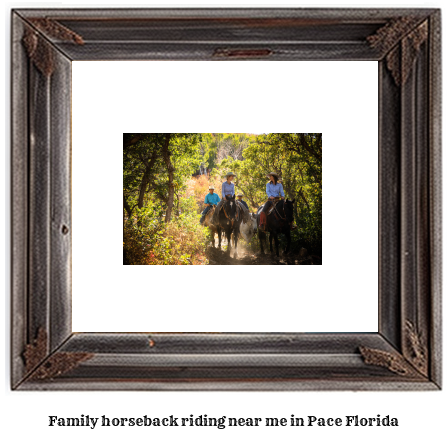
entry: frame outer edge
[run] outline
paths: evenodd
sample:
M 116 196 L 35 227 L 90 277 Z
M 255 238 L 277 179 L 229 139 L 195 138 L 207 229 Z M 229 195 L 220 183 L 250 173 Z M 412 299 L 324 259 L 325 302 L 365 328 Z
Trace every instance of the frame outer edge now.
M 46 385 L 37 381 L 33 382 L 27 381 L 18 389 L 26 391 L 48 390 L 53 391 L 158 391 L 232 391 L 276 391 L 322 391 L 326 392 L 343 391 L 369 391 L 373 392 L 386 391 L 435 391 L 439 389 L 433 382 L 427 381 L 423 382 L 381 381 L 333 381 L 329 382 L 322 379 L 309 381 L 294 381 L 282 380 L 260 382 L 242 381 L 220 381 L 208 382 L 204 381 L 190 382 L 181 381 L 141 382 L 130 379 L 124 383 L 116 380 L 106 381 L 79 381 L 63 382 L 54 380 Z
M 425 17 L 434 11 L 434 8 L 357 8 L 353 7 L 341 8 L 317 8 L 289 7 L 283 8 L 269 7 L 265 8 L 253 7 L 234 8 L 229 7 L 217 8 L 202 7 L 196 8 L 189 8 L 185 7 L 173 8 L 162 7 L 164 8 L 125 8 L 119 11 L 120 16 L 129 19 L 133 19 L 150 16 L 152 18 L 159 19 L 175 17 L 187 19 L 191 18 L 202 19 L 223 17 L 228 18 L 269 18 L 273 15 L 278 18 L 302 17 L 307 18 L 342 19 L 353 20 L 357 19 L 386 20 L 408 14 Z M 24 17 L 43 17 L 50 14 L 55 18 L 69 18 L 73 19 L 81 17 L 99 18 L 115 18 L 116 10 L 112 8 L 94 9 L 70 9 L 66 8 L 56 9 L 41 8 L 37 9 L 23 8 L 16 8 L 17 12 Z
M 13 311 L 14 320 L 12 349 L 13 373 L 11 380 L 13 386 L 17 386 L 24 374 L 23 362 L 19 365 L 26 342 L 31 340 L 34 329 L 42 323 L 50 329 L 50 336 L 59 328 L 64 331 L 53 339 L 49 351 L 53 351 L 64 338 L 71 325 L 59 307 L 53 313 L 52 305 L 61 293 L 59 288 L 50 291 L 54 283 L 47 272 L 43 273 L 36 269 L 41 262 L 41 257 L 29 257 L 29 230 L 32 226 L 44 231 L 42 247 L 45 259 L 53 260 L 52 236 L 53 218 L 53 163 L 46 165 L 48 183 L 37 181 L 35 160 L 28 164 L 29 156 L 30 128 L 37 126 L 39 139 L 45 150 L 37 149 L 37 155 L 42 161 L 42 154 L 47 153 L 53 161 L 54 142 L 50 117 L 60 115 L 51 104 L 51 93 L 47 83 L 42 91 L 41 86 L 30 84 L 36 73 L 30 75 L 29 64 L 21 44 L 20 24 L 12 26 L 13 42 L 12 53 L 14 69 L 20 66 L 20 75 L 16 78 L 15 69 L 12 89 L 13 111 L 12 141 L 12 181 L 11 188 L 13 197 L 12 224 L 14 239 L 11 246 L 13 257 L 12 267 Z M 439 389 L 441 382 L 441 211 L 441 63 L 440 10 L 432 10 L 430 18 L 430 52 L 429 57 L 430 91 L 429 150 L 430 156 L 430 256 L 431 292 L 430 351 L 431 381 L 409 388 L 411 381 L 401 387 L 399 383 L 388 385 L 380 380 L 371 384 L 375 387 L 354 389 L 429 389 Z M 36 97 L 50 104 L 43 109 L 45 113 L 33 122 L 30 117 L 36 118 L 36 112 L 29 112 L 29 104 L 36 91 L 41 93 Z M 48 228 L 43 228 L 42 224 L 27 219 L 32 206 L 36 209 L 48 211 Z M 44 207 L 35 202 L 40 189 L 44 191 Z M 37 389 L 29 382 L 24 382 L 19 389 Z M 89 382 L 87 390 L 101 386 L 101 382 Z M 13 11 L 13 22 L 23 22 L 19 14 Z M 337 382 L 341 387 L 331 389 L 351 389 L 345 382 Z M 218 382 L 212 382 L 208 388 L 183 388 L 188 389 L 214 389 Z M 264 389 L 292 389 L 279 387 L 273 381 L 272 386 Z M 67 218 L 63 205 L 59 213 L 61 218 Z M 70 304 L 62 304 L 63 312 L 71 308 Z M 16 122 L 24 117 L 26 122 L 20 126 Z M 247 381 L 245 390 L 254 389 Z M 297 383 L 297 390 L 308 384 Z M 31 250 L 41 248 L 33 242 Z M 310 385 L 309 389 L 324 389 Z M 67 192 L 61 191 L 63 199 Z M 35 276 L 29 280 L 30 272 Z M 64 242 L 63 254 L 67 248 Z M 324 380 L 319 384 L 328 385 Z M 34 204 L 29 204 L 32 196 Z M 167 389 L 167 385 L 157 389 Z M 18 153 L 26 151 L 25 156 Z M 224 385 L 223 389 L 232 389 Z M 112 389 L 108 386 L 100 389 Z M 68 216 L 72 213 L 69 207 Z
M 28 169 L 28 98 L 28 61 L 21 44 L 21 36 L 23 32 L 23 23 L 21 18 L 13 12 L 11 17 L 11 148 L 11 289 L 11 387 L 15 387 L 25 375 L 25 367 L 21 356 L 27 343 L 27 323 L 28 233 Z
M 441 295 L 442 289 L 442 161 L 442 119 L 441 102 L 442 84 L 441 73 L 442 69 L 441 48 L 441 10 L 437 10 L 430 16 L 429 43 L 429 85 L 429 107 L 430 175 L 430 226 L 431 232 L 430 237 L 431 257 L 431 299 L 432 305 L 431 314 L 432 320 L 431 324 L 430 347 L 431 354 L 430 361 L 430 368 L 431 380 L 440 387 L 442 386 L 442 299 Z

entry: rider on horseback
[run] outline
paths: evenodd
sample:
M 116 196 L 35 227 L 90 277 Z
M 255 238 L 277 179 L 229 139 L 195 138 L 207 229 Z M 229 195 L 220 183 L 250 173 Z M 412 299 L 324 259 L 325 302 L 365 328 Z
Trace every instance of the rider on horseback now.
M 217 193 L 214 193 L 214 187 L 210 185 L 209 189 L 209 193 L 206 195 L 204 203 L 205 208 L 202 213 L 201 220 L 200 218 L 200 222 L 202 225 L 206 216 L 206 215 L 212 207 L 213 205 L 217 205 L 219 203 L 220 199 Z
M 248 211 L 249 209 L 249 208 L 247 204 L 242 198 L 243 198 L 243 194 L 242 193 L 238 193 L 237 195 L 237 199 Z
M 222 185 L 222 200 L 218 203 L 212 220 L 213 224 L 217 226 L 220 223 L 218 218 L 220 210 L 226 199 L 230 199 L 235 193 L 235 188 L 234 184 L 231 180 L 236 176 L 233 172 L 229 172 L 225 175 L 226 181 Z
M 217 205 L 215 212 L 213 216 L 212 222 L 215 226 L 219 226 L 219 214 L 220 210 L 227 200 L 235 197 L 235 187 L 232 181 L 236 175 L 232 172 L 228 172 L 225 176 L 226 180 L 222 185 L 222 199 Z M 244 222 L 247 222 L 250 218 L 249 210 L 243 204 L 239 204 L 239 200 L 237 202 L 242 210 Z
M 266 186 L 266 191 L 268 198 L 267 202 L 264 204 L 263 208 L 260 213 L 260 222 L 259 229 L 262 231 L 266 231 L 267 213 L 273 204 L 274 201 L 285 197 L 284 192 L 283 186 L 278 180 L 279 177 L 277 173 L 271 172 L 267 175 L 270 179 Z M 291 230 L 297 229 L 292 220 L 289 224 Z

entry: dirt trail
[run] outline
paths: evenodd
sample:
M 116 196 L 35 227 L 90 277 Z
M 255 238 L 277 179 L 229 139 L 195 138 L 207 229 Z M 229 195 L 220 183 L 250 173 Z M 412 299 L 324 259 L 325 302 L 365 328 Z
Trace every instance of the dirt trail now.
M 280 250 L 280 256 L 272 255 L 268 250 L 264 256 L 259 252 L 255 254 L 247 250 L 244 244 L 238 246 L 238 251 L 237 258 L 234 257 L 234 250 L 232 247 L 230 254 L 226 251 L 226 245 L 222 245 L 224 250 L 217 248 L 217 242 L 215 247 L 209 246 L 206 251 L 206 254 L 209 260 L 209 265 L 308 265 L 321 264 L 321 260 L 313 256 L 300 256 L 297 254 L 292 254 L 284 255 L 282 250 Z

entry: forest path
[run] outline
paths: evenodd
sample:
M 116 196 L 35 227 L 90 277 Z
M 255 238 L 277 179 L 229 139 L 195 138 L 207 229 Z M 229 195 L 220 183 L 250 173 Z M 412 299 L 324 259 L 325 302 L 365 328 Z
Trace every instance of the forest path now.
M 321 260 L 312 256 L 300 256 L 297 254 L 287 254 L 286 256 L 280 248 L 280 256 L 278 257 L 267 250 L 264 256 L 260 252 L 254 253 L 247 248 L 244 244 L 238 246 L 238 253 L 236 259 L 234 256 L 234 247 L 231 248 L 230 255 L 226 250 L 226 244 L 222 244 L 222 249 L 217 248 L 218 242 L 216 238 L 215 247 L 210 245 L 206 251 L 207 258 L 209 259 L 209 265 L 308 265 L 321 264 Z

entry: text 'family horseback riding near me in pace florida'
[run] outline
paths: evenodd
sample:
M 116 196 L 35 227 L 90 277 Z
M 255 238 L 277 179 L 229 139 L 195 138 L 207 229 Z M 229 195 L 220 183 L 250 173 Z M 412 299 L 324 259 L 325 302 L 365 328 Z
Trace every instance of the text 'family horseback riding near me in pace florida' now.
M 357 415 L 349 415 L 342 417 L 320 417 L 312 415 L 302 416 L 296 416 L 292 414 L 288 417 L 237 417 L 225 416 L 213 417 L 206 414 L 196 415 L 190 414 L 189 416 L 179 417 L 172 415 L 161 417 L 153 417 L 146 415 L 138 417 L 111 417 L 104 415 L 97 417 L 86 415 L 68 418 L 49 415 L 48 420 L 48 426 L 63 427 L 86 427 L 92 429 L 99 427 L 188 427 L 214 427 L 218 429 L 224 429 L 228 427 L 260 427 L 279 428 L 287 426 L 296 427 L 354 427 L 359 426 L 363 427 L 380 426 L 399 426 L 398 419 L 389 415 L 382 416 L 378 414 L 373 417 L 364 417 Z

